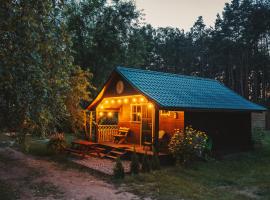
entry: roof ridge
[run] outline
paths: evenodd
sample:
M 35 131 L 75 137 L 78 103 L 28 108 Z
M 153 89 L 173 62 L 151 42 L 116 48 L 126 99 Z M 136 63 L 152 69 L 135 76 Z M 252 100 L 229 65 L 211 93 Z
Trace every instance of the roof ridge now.
M 201 77 L 193 76 L 186 75 L 173 73 L 163 72 L 152 70 L 148 70 L 135 68 L 131 67 L 118 66 L 115 68 L 119 69 L 123 69 L 126 70 L 135 71 L 141 73 L 147 73 L 145 72 L 159 75 L 168 76 L 170 76 L 186 78 L 190 79 L 203 80 L 209 81 L 220 82 L 214 79 Z

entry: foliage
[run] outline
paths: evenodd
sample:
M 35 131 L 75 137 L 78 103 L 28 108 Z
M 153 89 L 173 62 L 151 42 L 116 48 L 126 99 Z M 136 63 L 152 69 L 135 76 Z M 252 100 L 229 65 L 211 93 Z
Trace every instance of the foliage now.
M 160 170 L 161 166 L 160 167 L 160 162 L 159 158 L 158 153 L 154 147 L 153 148 L 153 155 L 151 161 L 151 166 L 152 170 Z
M 110 5 L 103 0 L 96 1 L 71 1 L 66 14 L 68 30 L 71 32 L 72 38 L 75 62 L 85 69 L 91 67 L 96 85 L 99 89 L 115 65 L 137 66 L 141 68 L 206 77 L 217 79 L 243 96 L 257 102 L 269 101 L 270 79 L 269 63 L 270 57 L 269 49 L 270 45 L 270 20 L 269 14 L 270 6 L 268 1 L 235 0 L 225 4 L 222 15 L 217 14 L 215 26 L 210 28 L 205 25 L 202 15 L 198 17 L 191 29 L 186 31 L 170 27 L 155 28 L 141 20 L 143 14 L 137 10 L 132 1 L 113 1 Z
M 116 161 L 113 171 L 114 178 L 119 179 L 123 179 L 125 176 L 124 168 L 121 161 L 120 157 L 119 156 L 116 160 Z
M 76 64 L 80 65 L 84 69 L 92 67 L 94 75 L 93 80 L 100 88 L 115 65 L 124 64 L 127 47 L 127 42 L 133 29 L 137 27 L 137 21 L 140 13 L 137 11 L 133 1 L 113 0 L 109 4 L 106 0 L 87 1 L 89 0 L 76 1 L 72 0 L 68 5 L 65 15 L 66 16 L 68 29 L 72 36 L 73 47 L 74 51 L 73 54 Z
M 30 135 L 23 132 L 20 132 L 16 137 L 16 142 L 22 151 L 26 152 L 27 153 L 29 152 L 30 148 Z
M 52 151 L 52 152 L 57 153 L 63 152 L 67 145 L 67 143 L 65 139 L 64 133 L 56 133 L 51 136 L 49 141 L 47 145 L 47 148 Z
M 176 159 L 178 163 L 180 163 L 184 165 L 186 165 L 193 161 L 196 157 L 200 157 L 203 155 L 206 148 L 207 142 L 207 136 L 204 132 L 197 130 L 193 129 L 192 126 L 188 126 L 183 130 L 185 131 L 181 131 L 177 130 L 174 135 L 173 135 L 169 144 L 169 150 Z
M 145 151 L 142 161 L 142 162 L 141 168 L 142 172 L 146 172 L 144 173 L 149 172 L 151 171 L 151 164 L 148 154 L 147 156 L 147 152 Z
M 131 156 L 130 171 L 130 173 L 134 175 L 134 174 L 138 174 L 140 170 L 140 164 L 138 156 L 136 152 L 135 145 L 133 148 L 132 158 Z
M 71 111 L 77 110 L 80 99 L 70 97 L 75 95 L 79 95 L 85 98 L 88 93 L 85 89 L 89 86 L 88 77 L 82 80 L 83 72 L 73 64 L 73 61 L 70 36 L 66 30 L 66 26 L 63 20 L 61 20 L 61 11 L 65 8 L 64 4 L 47 0 L 34 0 L 14 1 L 4 0 L 0 6 L 0 21 L 1 25 L 0 46 L 0 107 L 1 111 L 5 117 L 0 125 L 14 129 L 23 130 L 27 132 L 42 135 L 50 134 L 57 129 L 63 129 L 63 122 L 68 118 L 72 121 L 75 114 Z
M 90 83 L 91 78 L 92 80 L 92 75 L 89 71 L 83 70 L 79 67 L 78 66 L 74 66 L 72 70 L 69 78 L 70 86 L 71 91 L 67 94 L 65 104 L 67 109 L 68 115 L 66 120 L 67 124 L 70 124 L 70 127 L 68 127 L 71 131 L 76 133 L 84 129 L 84 116 L 83 111 L 87 101 L 88 103 L 90 94 L 89 89 L 91 89 L 95 90 L 95 89 Z

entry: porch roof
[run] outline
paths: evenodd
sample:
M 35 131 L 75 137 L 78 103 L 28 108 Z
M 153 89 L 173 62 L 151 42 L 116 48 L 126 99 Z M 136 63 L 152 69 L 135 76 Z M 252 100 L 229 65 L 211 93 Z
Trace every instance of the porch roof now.
M 222 84 L 216 80 L 182 75 L 166 73 L 122 67 L 119 66 L 114 70 L 118 73 L 132 85 L 136 89 L 143 94 L 157 103 L 161 108 L 174 109 L 192 109 L 199 110 L 197 109 L 208 110 L 229 110 L 252 111 L 263 111 L 267 110 L 263 107 L 247 100 Z

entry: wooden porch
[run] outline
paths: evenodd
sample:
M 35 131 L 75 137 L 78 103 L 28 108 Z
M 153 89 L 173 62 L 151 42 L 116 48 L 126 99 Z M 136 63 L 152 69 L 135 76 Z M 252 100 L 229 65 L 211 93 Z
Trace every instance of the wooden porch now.
M 134 147 L 137 154 L 145 154 L 145 152 L 149 155 L 153 155 L 153 153 L 151 143 L 150 142 L 150 146 L 147 146 L 143 144 L 137 144 L 129 142 L 121 143 L 115 143 L 114 141 L 114 137 L 118 132 L 119 128 L 118 125 L 98 125 L 97 128 L 97 142 L 99 145 L 100 146 L 106 148 L 119 149 L 130 153 L 134 151 Z M 167 154 L 163 152 L 159 152 L 159 155 L 165 155 Z M 152 144 L 153 146 L 154 144 L 154 143 Z
M 152 155 L 154 154 L 153 151 L 148 148 L 149 147 L 144 148 L 143 146 L 136 144 L 116 144 L 112 142 L 98 142 L 99 146 L 101 146 L 105 148 L 110 148 L 124 150 L 129 153 L 135 152 L 134 151 L 134 147 L 137 154 L 143 155 L 143 154 L 147 153 L 147 155 Z M 158 154 L 159 156 L 163 156 L 168 155 L 167 153 L 159 152 Z

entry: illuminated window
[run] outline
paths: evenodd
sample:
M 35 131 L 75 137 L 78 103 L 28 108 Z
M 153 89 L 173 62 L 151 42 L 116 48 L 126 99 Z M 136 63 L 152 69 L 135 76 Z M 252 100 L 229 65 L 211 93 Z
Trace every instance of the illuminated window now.
M 141 106 L 139 105 L 131 105 L 131 121 L 136 122 L 141 122 Z

